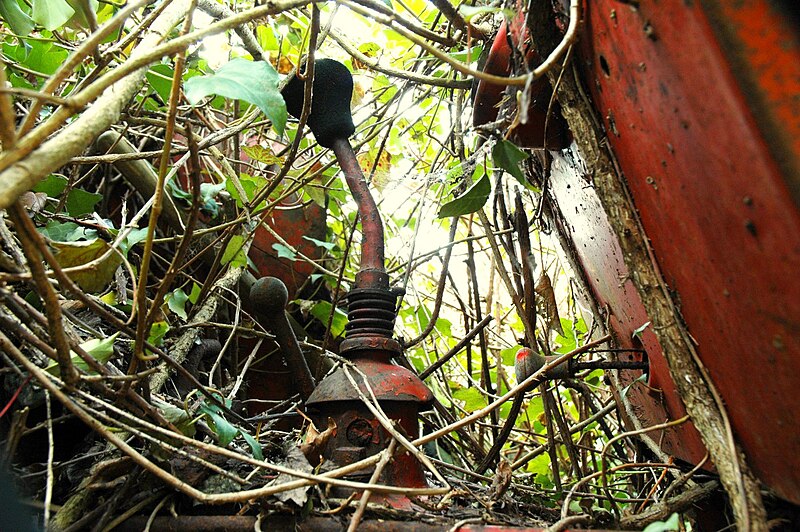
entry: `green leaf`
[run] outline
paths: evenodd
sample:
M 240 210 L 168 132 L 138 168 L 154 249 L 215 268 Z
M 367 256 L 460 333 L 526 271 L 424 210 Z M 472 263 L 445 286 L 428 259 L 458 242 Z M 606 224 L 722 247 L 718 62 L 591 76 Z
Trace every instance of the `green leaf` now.
M 167 300 L 168 308 L 174 313 L 181 317 L 182 319 L 187 320 L 188 316 L 185 309 L 186 302 L 188 301 L 189 297 L 180 287 L 167 296 Z
M 282 159 L 276 156 L 271 149 L 258 145 L 246 146 L 242 147 L 242 151 L 254 160 L 266 164 L 282 164 Z
M 170 66 L 166 64 L 155 64 L 146 72 L 146 78 L 151 87 L 155 90 L 164 103 L 168 102 L 171 91 L 172 84 L 172 80 L 174 73 L 174 69 Z
M 260 445 L 255 438 L 245 431 L 240 429 L 239 428 L 239 432 L 248 444 L 250 446 L 253 457 L 257 460 L 263 460 L 263 454 L 262 449 Z
M 191 292 L 188 297 L 189 302 L 195 304 L 198 302 L 201 291 L 201 287 L 198 283 L 193 283 Z
M 32 190 L 35 192 L 43 192 L 52 198 L 58 198 L 67 186 L 68 180 L 64 177 L 51 174 L 46 178 L 38 183 Z
M 80 267 L 79 269 L 66 274 L 85 291 L 95 293 L 104 291 L 113 279 L 117 267 L 121 264 L 122 260 L 116 252 L 112 252 L 101 259 L 111 248 L 109 244 L 103 240 L 96 238 L 90 241 L 70 242 L 50 242 L 51 246 L 55 249 L 55 258 L 63 268 Z
M 166 184 L 166 188 L 174 198 L 180 199 L 185 201 L 189 204 L 193 203 L 192 202 L 192 195 L 188 192 L 182 189 L 179 184 L 172 179 L 169 179 Z
M 678 513 L 673 513 L 670 518 L 665 521 L 660 521 L 654 522 L 647 526 L 642 532 L 661 532 L 676 531 L 680 529 L 680 518 Z
M 205 97 L 211 94 L 217 94 L 226 98 L 243 100 L 258 106 L 261 110 L 272 122 L 274 128 L 278 134 L 282 134 L 284 129 L 287 117 L 286 105 L 277 87 L 278 83 L 278 74 L 269 63 L 262 61 L 249 61 L 243 58 L 235 58 L 228 63 L 224 65 L 213 75 L 191 78 L 185 82 L 185 94 L 190 103 L 196 104 Z
M 357 49 L 366 56 L 372 58 L 377 57 L 383 49 L 377 43 L 371 42 L 361 44 Z
M 77 188 L 70 191 L 66 201 L 66 208 L 71 217 L 79 217 L 94 212 L 95 205 L 104 197 L 99 194 L 87 192 Z
M 186 436 L 193 437 L 196 431 L 194 421 L 191 415 L 184 409 L 153 398 L 153 400 L 165 419 L 177 428 Z
M 222 265 L 230 264 L 232 268 L 241 267 L 246 267 L 247 263 L 247 258 L 243 246 L 245 241 L 244 237 L 237 235 L 232 236 L 223 253 L 221 260 Z
M 335 248 L 336 244 L 334 243 L 321 241 L 314 238 L 303 235 L 303 239 L 307 240 L 313 243 L 318 246 L 323 248 L 329 251 Z
M 161 321 L 157 322 L 154 322 L 151 326 L 147 341 L 151 344 L 157 347 L 161 346 L 163 343 L 163 339 L 170 328 L 169 324 L 165 321 Z
M 75 11 L 66 0 L 34 0 L 32 17 L 34 21 L 41 25 L 50 32 L 59 28 L 69 21 L 75 13 Z
M 229 178 L 225 180 L 225 185 L 228 192 L 236 201 L 239 208 L 243 207 L 245 203 L 249 203 L 255 196 L 256 192 L 264 187 L 268 183 L 267 179 L 261 176 L 254 176 L 244 173 L 238 175 L 238 185 L 234 178 Z M 243 191 L 244 197 L 241 196 Z
M 256 38 L 261 47 L 265 51 L 278 51 L 278 41 L 275 37 L 274 33 L 271 28 L 260 24 L 256 29 Z
M 318 301 L 310 308 L 310 313 L 324 325 L 327 325 L 330 318 L 332 307 L 334 311 L 334 314 L 330 329 L 331 334 L 335 337 L 339 337 L 343 335 L 345 331 L 345 327 L 348 321 L 346 313 L 337 307 L 333 307 L 330 302 L 324 301 Z
M 506 366 L 514 366 L 516 358 L 517 353 L 522 346 L 517 345 L 512 347 L 501 350 L 501 355 L 502 363 Z
M 119 333 L 116 333 L 103 339 L 91 339 L 80 344 L 80 347 L 100 364 L 105 365 L 112 357 L 114 353 L 114 343 Z M 78 369 L 88 374 L 96 374 L 96 371 L 90 369 L 88 364 L 77 354 L 72 354 L 71 359 L 72 365 Z M 60 376 L 60 368 L 58 362 L 54 362 L 44 369 L 52 375 Z
M 69 52 L 51 42 L 41 41 L 28 41 L 30 49 L 23 62 L 24 66 L 41 73 L 52 75 L 61 66 L 68 56 Z
M 528 418 L 532 421 L 537 420 L 544 412 L 544 405 L 541 396 L 534 396 L 530 401 L 526 409 L 526 414 Z
M 87 0 L 66 0 L 68 4 L 72 7 L 75 13 L 69 24 L 73 27 L 77 27 L 79 26 L 83 28 L 88 29 L 90 25 L 83 7 L 82 6 Z M 98 0 L 88 0 L 88 8 L 93 12 L 97 13 L 99 5 Z
M 486 406 L 486 401 L 482 393 L 477 388 L 461 388 L 452 393 L 453 398 L 464 401 L 464 409 L 468 412 L 472 412 Z
M 421 331 L 422 330 L 426 329 L 430 321 L 432 315 L 428 309 L 425 305 L 419 305 L 416 310 L 415 314 Z
M 91 240 L 97 238 L 97 232 L 93 229 L 87 229 L 73 222 L 59 222 L 52 220 L 44 228 L 40 228 L 39 232 L 44 236 L 50 240 L 58 242 L 73 242 L 81 240 Z
M 564 318 L 560 318 L 561 328 L 564 334 L 558 334 L 555 341 L 560 345 L 556 352 L 563 354 L 570 352 L 578 347 L 578 340 L 573 322 L 571 320 Z
M 303 190 L 314 203 L 323 208 L 326 208 L 327 202 L 326 193 L 325 189 L 317 186 L 311 185 L 307 185 L 303 187 Z
M 528 155 L 511 142 L 506 140 L 501 140 L 496 143 L 492 149 L 492 156 L 493 162 L 496 167 L 501 168 L 513 176 L 522 185 L 527 188 L 532 188 L 532 186 L 525 177 L 520 165 L 522 161 L 528 158 Z
M 451 201 L 446 203 L 440 207 L 438 214 L 438 218 L 443 218 L 468 214 L 475 212 L 483 207 L 487 200 L 491 191 L 491 185 L 488 174 L 484 173 L 483 176 L 461 195 Z
M 143 241 L 147 238 L 148 228 L 137 228 L 131 230 L 120 244 L 119 249 L 126 257 L 129 250 L 134 246 L 139 243 Z
M 204 403 L 200 405 L 200 410 L 208 417 L 208 421 L 210 426 L 219 439 L 219 445 L 222 447 L 227 447 L 239 432 L 237 428 L 231 424 L 223 417 L 219 411 L 219 407 L 215 405 L 208 405 Z
M 483 47 L 479 46 L 474 46 L 463 51 L 453 52 L 450 55 L 452 58 L 462 62 L 470 63 L 478 61 L 483 50 Z
M 449 320 L 441 317 L 436 320 L 435 328 L 443 337 L 448 338 L 452 337 L 452 322 Z
M 25 37 L 32 31 L 34 26 L 31 17 L 22 10 L 16 0 L 0 0 L 0 16 L 10 27 L 13 32 L 18 36 Z
M 280 243 L 275 243 L 271 246 L 277 253 L 278 258 L 285 258 L 293 261 L 297 259 L 296 253 L 290 248 Z

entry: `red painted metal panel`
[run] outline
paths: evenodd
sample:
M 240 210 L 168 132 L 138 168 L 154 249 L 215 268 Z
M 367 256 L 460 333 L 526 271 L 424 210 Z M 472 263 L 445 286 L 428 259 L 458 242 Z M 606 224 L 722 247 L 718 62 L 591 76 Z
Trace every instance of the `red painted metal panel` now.
M 646 384 L 636 380 L 640 372 L 620 372 L 619 383 L 627 400 L 633 405 L 635 415 L 643 426 L 650 426 L 679 418 L 687 413 L 676 392 L 660 346 L 651 328 L 646 328 L 637 340 L 632 334 L 650 320 L 625 264 L 619 242 L 596 193 L 584 176 L 585 164 L 572 149 L 561 155 L 555 154 L 551 166 L 550 186 L 564 224 L 563 230 L 573 243 L 587 282 L 600 309 L 608 313 L 608 322 L 614 333 L 620 348 L 645 348 L 650 364 L 649 379 Z M 705 449 L 695 428 L 690 424 L 683 424 L 657 434 L 653 438 L 662 450 L 685 461 L 698 464 L 705 455 Z M 638 356 L 630 359 L 637 360 L 642 357 Z
M 765 1 L 721 2 L 641 2 L 637 9 L 613 0 L 586 2 L 583 66 L 597 109 L 602 114 L 613 147 L 661 269 L 674 294 L 699 353 L 727 405 L 734 429 L 759 477 L 785 498 L 800 503 L 800 436 L 795 418 L 800 408 L 800 396 L 795 392 L 800 366 L 800 281 L 800 213 L 792 196 L 798 177 L 785 171 L 798 165 L 797 113 L 800 60 L 797 28 L 787 29 L 787 21 Z M 738 54 L 729 44 L 739 38 Z

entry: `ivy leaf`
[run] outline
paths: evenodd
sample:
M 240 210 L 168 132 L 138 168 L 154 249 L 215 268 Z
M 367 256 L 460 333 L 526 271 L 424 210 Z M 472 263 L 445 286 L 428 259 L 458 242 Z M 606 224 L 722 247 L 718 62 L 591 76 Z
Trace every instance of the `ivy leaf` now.
M 69 194 L 66 201 L 66 208 L 71 217 L 79 217 L 94 212 L 95 206 L 103 197 L 102 195 L 94 193 L 87 192 L 81 189 L 72 189 Z
M 480 391 L 475 388 L 461 388 L 452 393 L 453 398 L 464 401 L 464 409 L 468 412 L 472 412 L 486 406 L 486 400 Z
M 286 105 L 277 87 L 278 83 L 278 73 L 269 63 L 261 61 L 250 61 L 243 58 L 235 58 L 217 70 L 213 75 L 191 78 L 185 82 L 185 94 L 190 103 L 196 104 L 205 97 L 211 94 L 216 94 L 226 98 L 243 100 L 258 106 L 261 110 L 272 122 L 274 128 L 278 134 L 282 134 L 284 129 L 287 117 Z
M 335 248 L 336 244 L 334 243 L 321 241 L 317 239 L 303 235 L 303 239 L 307 240 L 313 243 L 318 246 L 330 251 Z
M 239 429 L 239 432 L 248 444 L 250 446 L 253 457 L 257 460 L 263 460 L 263 452 L 261 447 L 258 443 L 256 439 L 244 430 Z
M 201 288 L 199 284 L 193 283 L 191 292 L 188 296 L 188 301 L 195 305 L 198 301 L 201 293 Z
M 293 261 L 297 259 L 296 253 L 290 248 L 280 243 L 275 243 L 271 246 L 277 253 L 278 258 L 284 258 Z
M 333 308 L 330 302 L 324 301 L 318 301 L 311 307 L 310 312 L 315 318 L 325 325 L 329 322 L 332 307 L 334 312 L 333 320 L 331 322 L 330 332 L 335 338 L 343 335 L 345 331 L 345 327 L 348 321 L 346 313 L 337 307 Z
M 30 49 L 23 61 L 24 66 L 41 73 L 51 75 L 58 69 L 68 56 L 69 52 L 63 48 L 51 42 L 41 41 L 25 41 Z
M 242 151 L 254 160 L 266 164 L 282 164 L 282 159 L 275 155 L 271 149 L 258 145 L 246 146 L 242 147 Z
M 84 290 L 92 293 L 103 292 L 113 279 L 116 269 L 121 263 L 121 259 L 116 252 L 109 253 L 103 260 L 98 260 L 111 249 L 110 245 L 98 238 L 89 241 L 73 242 L 51 242 L 51 246 L 55 248 L 55 258 L 63 268 L 74 267 L 84 267 L 76 271 L 68 272 L 68 276 Z
M 670 518 L 665 521 L 660 521 L 654 522 L 649 525 L 645 528 L 643 532 L 660 532 L 675 531 L 680 530 L 680 519 L 678 513 L 673 513 Z
M 264 51 L 277 51 L 279 44 L 271 28 L 260 24 L 256 29 L 256 38 Z
M 73 242 L 81 240 L 89 240 L 97 238 L 97 232 L 92 229 L 86 229 L 73 222 L 59 222 L 52 220 L 47 223 L 46 227 L 38 229 L 41 234 L 50 240 L 58 242 Z
M 157 321 L 159 322 L 154 322 L 151 326 L 150 332 L 148 336 L 147 342 L 157 347 L 161 346 L 163 343 L 163 339 L 166 335 L 170 328 L 168 322 L 164 321 Z
M 114 353 L 113 347 L 119 332 L 103 339 L 91 339 L 80 344 L 81 348 L 101 365 L 105 365 L 112 357 Z M 71 358 L 72 365 L 78 369 L 88 374 L 96 374 L 80 356 L 75 353 Z M 49 373 L 56 376 L 60 376 L 60 368 L 58 362 L 54 362 L 44 369 Z
M 160 400 L 153 398 L 152 399 L 165 419 L 171 423 L 177 428 L 186 436 L 193 437 L 196 431 L 194 421 L 187 411 L 183 409 Z
M 27 36 L 33 29 L 33 22 L 29 15 L 23 12 L 16 0 L 0 0 L 0 16 L 10 27 L 15 34 L 23 37 Z
M 483 176 L 461 195 L 449 202 L 441 206 L 437 217 L 442 218 L 465 215 L 475 212 L 483 207 L 489 197 L 491 190 L 491 184 L 488 176 L 485 172 Z
M 226 448 L 240 431 L 225 419 L 221 414 L 218 406 L 214 405 L 208 405 L 204 403 L 200 405 L 200 411 L 206 415 L 210 426 L 219 439 L 219 445 Z
M 145 75 L 147 80 L 150 85 L 164 102 L 168 102 L 171 91 L 172 83 L 172 78 L 174 74 L 173 68 L 165 64 L 156 64 L 151 67 Z
M 58 198 L 65 189 L 67 185 L 68 181 L 64 176 L 50 175 L 31 189 L 35 192 L 43 192 L 52 198 Z M 0 0 L 1 3 L 4 0 Z
M 119 246 L 120 251 L 126 256 L 129 250 L 134 246 L 147 238 L 148 228 L 140 228 L 132 229 L 122 241 Z
M 325 189 L 317 186 L 311 185 L 307 185 L 302 189 L 314 203 L 323 208 L 326 208 L 327 201 L 326 200 L 326 193 Z
M 34 0 L 33 4 L 32 15 L 33 20 L 41 25 L 50 32 L 59 28 L 71 19 L 75 12 L 71 5 L 65 0 Z
M 168 307 L 171 311 L 179 316 L 184 320 L 189 319 L 185 308 L 186 303 L 189 299 L 189 296 L 179 287 L 167 296 L 167 301 Z
M 221 260 L 222 265 L 230 264 L 233 268 L 247 266 L 247 258 L 244 249 L 244 237 L 235 234 L 230 240 L 223 253 Z
M 494 165 L 498 168 L 502 168 L 520 181 L 525 181 L 524 176 L 518 164 L 527 158 L 527 154 L 511 142 L 507 140 L 500 140 L 492 147 L 492 157 Z
M 519 165 L 523 160 L 527 159 L 528 155 L 511 142 L 506 140 L 501 140 L 495 144 L 492 150 L 492 156 L 493 162 L 496 167 L 501 168 L 513 176 L 522 185 L 527 188 L 532 187 L 525 177 L 523 172 Z

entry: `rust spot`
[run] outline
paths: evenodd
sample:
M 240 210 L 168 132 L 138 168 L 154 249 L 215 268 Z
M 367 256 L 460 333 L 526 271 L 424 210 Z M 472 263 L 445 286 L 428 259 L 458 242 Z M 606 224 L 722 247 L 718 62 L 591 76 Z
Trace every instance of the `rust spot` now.
M 358 446 L 366 446 L 372 438 L 373 434 L 373 428 L 369 421 L 362 418 L 358 418 L 349 424 L 347 428 L 347 440 L 351 443 Z
M 609 110 L 606 118 L 607 118 L 609 129 L 615 136 L 619 137 L 620 135 L 615 122 L 614 116 L 611 110 Z

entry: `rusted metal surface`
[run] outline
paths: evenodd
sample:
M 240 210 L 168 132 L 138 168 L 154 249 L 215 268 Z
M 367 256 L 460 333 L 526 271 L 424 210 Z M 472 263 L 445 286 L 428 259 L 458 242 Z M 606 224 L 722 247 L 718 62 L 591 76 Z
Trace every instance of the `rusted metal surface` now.
M 800 503 L 800 436 L 794 414 L 800 410 L 800 395 L 795 393 L 800 364 L 800 284 L 795 279 L 800 266 L 800 214 L 796 200 L 798 156 L 798 88 L 800 84 L 800 51 L 797 28 L 790 13 L 798 10 L 788 2 L 640 2 L 636 8 L 610 0 L 587 3 L 580 65 L 664 277 L 697 346 L 697 351 L 725 402 L 736 435 L 757 475 L 783 498 Z M 573 222 L 588 278 L 598 293 L 606 294 L 615 327 L 623 330 L 648 320 L 632 291 L 613 287 L 628 284 L 617 246 L 594 220 L 604 215 L 600 206 L 590 206 Z M 646 333 L 642 339 L 650 357 L 653 386 L 664 394 L 658 399 L 673 416 L 680 407 L 655 338 Z M 565 214 L 583 199 L 581 182 L 564 175 L 557 193 Z M 658 421 L 658 410 L 646 396 L 628 397 L 640 406 L 644 421 Z M 677 456 L 698 455 L 693 442 L 672 440 Z
M 527 122 L 512 129 L 511 139 L 519 146 L 535 148 L 545 147 L 562 150 L 570 144 L 569 132 L 560 113 L 560 107 L 557 101 L 551 101 L 553 91 L 545 77 L 533 81 L 528 96 Z M 509 76 L 511 72 L 511 58 L 514 53 L 524 56 L 529 65 L 534 65 L 541 60 L 529 40 L 527 29 L 524 29 L 524 13 L 521 9 L 518 16 L 510 26 L 504 21 L 499 29 L 484 66 L 484 71 L 497 76 Z M 477 83 L 473 105 L 473 124 L 477 126 L 483 125 L 497 120 L 499 105 L 506 89 L 504 86 L 490 83 L 482 80 Z
M 348 295 L 349 310 L 346 337 L 340 348 L 341 355 L 352 359 L 354 367 L 341 367 L 322 381 L 305 403 L 318 426 L 326 426 L 329 418 L 334 420 L 337 430 L 322 452 L 327 467 L 346 465 L 377 453 L 387 446 L 390 436 L 362 401 L 369 398 L 369 390 L 362 389 L 362 398 L 353 385 L 350 376 L 361 389 L 363 375 L 389 418 L 397 421 L 407 434 L 415 437 L 418 433 L 418 417 L 420 410 L 431 403 L 432 394 L 414 373 L 390 362 L 392 357 L 400 354 L 400 344 L 392 338 L 396 311 L 396 293 L 391 290 L 384 263 L 384 237 L 381 217 L 348 139 L 354 130 L 349 104 L 353 86 L 352 76 L 343 64 L 327 59 L 315 61 L 314 97 L 308 122 L 319 144 L 332 149 L 357 205 L 362 228 L 361 265 L 355 281 L 355 287 Z M 412 487 L 425 487 L 426 481 L 421 466 L 415 458 L 405 452 L 395 457 L 383 470 L 381 478 L 389 484 Z M 288 111 L 296 117 L 302 112 L 305 85 L 294 77 L 283 91 Z
M 800 206 L 800 96 L 800 66 L 800 4 L 794 0 L 780 0 L 768 2 L 761 0 L 741 0 L 734 2 L 723 0 L 704 0 L 702 4 L 725 57 L 772 156 L 778 165 L 796 204 Z
M 293 248 L 305 256 L 315 260 L 321 259 L 324 250 L 306 237 L 325 241 L 327 226 L 326 220 L 327 210 L 314 202 L 304 206 L 298 197 L 292 197 L 271 211 L 265 222 Z M 307 261 L 293 260 L 279 256 L 278 251 L 272 246 L 280 243 L 267 229 L 260 227 L 256 229 L 249 256 L 260 275 L 269 275 L 281 279 L 288 288 L 290 296 L 294 298 L 303 285 L 307 282 L 316 267 Z
M 648 381 L 644 383 L 637 380 L 641 373 L 630 371 L 619 372 L 617 381 L 620 389 L 626 389 L 625 398 L 636 410 L 632 413 L 643 426 L 650 426 L 685 416 L 685 409 L 677 394 L 659 343 L 651 328 L 647 327 L 636 338 L 633 333 L 650 320 L 625 264 L 618 240 L 599 199 L 584 174 L 586 164 L 575 151 L 570 150 L 562 154 L 555 154 L 551 165 L 550 186 L 559 208 L 562 230 L 573 243 L 587 282 L 590 286 L 599 308 L 608 310 L 607 321 L 621 349 L 645 349 L 649 363 Z M 683 424 L 660 433 L 655 441 L 666 452 L 690 463 L 699 463 L 705 455 L 705 448 L 695 428 L 690 424 Z M 642 357 L 638 352 L 620 355 L 621 360 L 641 361 Z
M 303 353 L 286 315 L 285 307 L 288 301 L 288 291 L 285 285 L 280 279 L 268 276 L 258 279 L 251 288 L 250 295 L 250 302 L 264 326 L 274 334 L 286 364 L 289 369 L 291 378 L 302 400 L 306 402 L 314 390 L 316 385 Z
M 382 221 L 373 197 L 370 192 L 359 163 L 346 137 L 335 139 L 332 148 L 352 194 L 358 206 L 362 236 L 362 249 L 360 271 L 361 278 L 357 280 L 357 287 L 362 288 L 381 288 L 388 289 L 388 278 L 385 274 L 384 261 L 384 238 Z M 363 275 L 369 272 L 375 273 L 368 278 Z
M 358 370 L 350 369 L 350 374 L 365 395 L 369 394 L 362 383 L 365 376 L 378 401 L 395 401 L 429 404 L 432 400 L 432 395 L 430 391 L 413 372 L 401 366 L 388 362 L 388 357 L 394 353 L 386 351 L 377 350 L 362 353 L 355 361 Z M 323 381 L 316 389 L 313 398 L 309 401 L 310 405 L 335 401 L 342 401 L 359 400 L 358 392 L 351 383 L 343 369 L 339 369 Z

